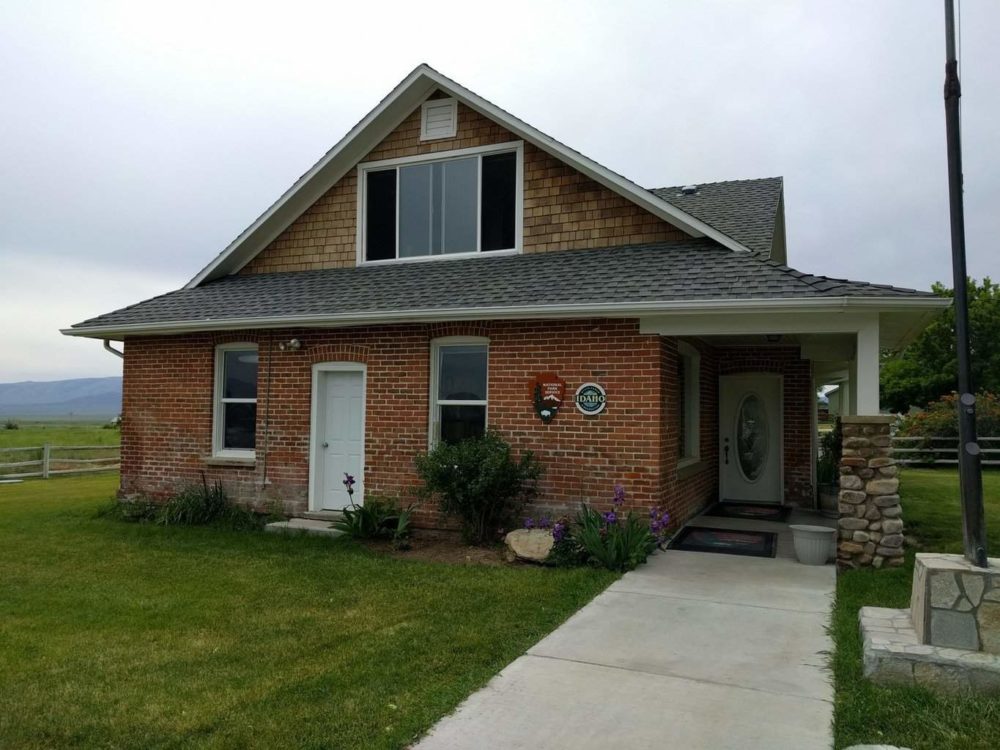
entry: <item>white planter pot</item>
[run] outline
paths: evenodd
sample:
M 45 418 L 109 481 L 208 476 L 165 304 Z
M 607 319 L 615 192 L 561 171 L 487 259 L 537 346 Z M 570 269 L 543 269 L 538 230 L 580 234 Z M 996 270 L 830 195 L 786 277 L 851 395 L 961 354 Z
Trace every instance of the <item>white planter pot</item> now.
M 792 532 L 796 557 L 800 563 L 810 565 L 824 565 L 830 558 L 836 536 L 836 529 L 823 526 L 795 524 L 789 526 Z

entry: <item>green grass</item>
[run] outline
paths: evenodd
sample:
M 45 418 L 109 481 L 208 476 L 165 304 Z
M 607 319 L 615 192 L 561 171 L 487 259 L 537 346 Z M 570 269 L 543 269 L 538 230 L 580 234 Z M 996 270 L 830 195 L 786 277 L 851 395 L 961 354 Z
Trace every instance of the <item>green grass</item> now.
M 120 432 L 115 429 L 104 429 L 102 423 L 74 422 L 29 422 L 17 420 L 18 429 L 12 430 L 4 429 L 5 419 L 0 419 L 0 448 L 41 446 L 45 443 L 67 446 L 80 445 L 118 445 L 120 441 Z
M 952 750 L 993 749 L 1000 747 L 1000 698 L 941 696 L 921 688 L 879 687 L 862 678 L 862 650 L 857 615 L 861 606 L 909 607 L 914 550 L 909 550 L 904 567 L 891 570 L 854 570 L 838 575 L 837 597 L 831 630 L 836 646 L 833 664 L 835 679 L 835 747 L 841 748 L 864 743 L 899 745 L 917 750 Z M 902 475 L 901 492 L 907 535 L 917 538 L 918 551 L 963 552 L 957 471 L 945 469 L 906 469 Z M 990 550 L 995 555 L 1000 549 L 1000 473 L 988 472 L 983 477 Z
M 95 515 L 113 493 L 117 477 L 104 475 L 0 486 L 0 747 L 233 748 L 396 748 L 404 746 L 616 578 L 612 574 L 585 569 L 553 570 L 522 567 L 454 566 L 381 557 L 347 540 L 281 537 L 259 533 L 127 524 Z

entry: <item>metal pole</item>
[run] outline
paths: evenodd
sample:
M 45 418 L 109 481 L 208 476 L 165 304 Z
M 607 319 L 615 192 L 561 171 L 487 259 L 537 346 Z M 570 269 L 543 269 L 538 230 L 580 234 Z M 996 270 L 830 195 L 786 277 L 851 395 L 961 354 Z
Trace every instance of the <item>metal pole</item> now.
M 959 119 L 960 86 L 956 53 L 954 0 L 945 0 L 946 40 L 946 76 L 944 88 L 946 123 L 954 296 L 959 395 L 958 412 L 959 438 L 959 465 L 965 557 L 975 565 L 986 568 L 987 560 L 980 449 L 977 442 L 975 400 L 971 376 L 968 322 L 968 303 L 963 196 L 963 179 Z

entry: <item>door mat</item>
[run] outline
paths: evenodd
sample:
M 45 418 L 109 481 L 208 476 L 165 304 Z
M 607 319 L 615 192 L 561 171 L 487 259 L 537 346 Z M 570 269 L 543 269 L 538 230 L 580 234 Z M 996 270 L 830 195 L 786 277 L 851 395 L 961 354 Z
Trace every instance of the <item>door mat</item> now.
M 786 520 L 790 512 L 790 508 L 777 505 L 730 502 L 720 502 L 712 506 L 704 515 L 709 516 L 750 519 L 781 522 Z
M 697 551 L 763 557 L 774 557 L 776 549 L 776 534 L 771 532 L 728 530 L 694 526 L 687 526 L 680 531 L 669 544 L 669 548 L 690 551 Z

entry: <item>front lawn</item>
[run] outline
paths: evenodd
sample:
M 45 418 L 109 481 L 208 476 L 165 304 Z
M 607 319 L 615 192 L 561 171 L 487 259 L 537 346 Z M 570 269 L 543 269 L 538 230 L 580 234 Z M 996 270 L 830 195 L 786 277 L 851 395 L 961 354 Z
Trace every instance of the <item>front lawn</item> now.
M 909 607 L 914 550 L 910 549 L 904 567 L 884 571 L 860 570 L 839 574 L 832 630 L 836 648 L 833 665 L 835 678 L 835 747 L 841 748 L 864 743 L 899 745 L 917 750 L 988 750 L 1000 747 L 1000 698 L 944 697 L 919 688 L 877 687 L 862 677 L 861 644 L 857 617 L 860 606 Z M 915 537 L 919 551 L 963 552 L 957 471 L 944 469 L 905 469 L 902 475 L 901 497 L 907 536 Z M 1000 555 L 1000 472 L 986 472 L 983 479 L 990 555 Z
M 0 485 L 0 748 L 133 747 L 399 748 L 407 744 L 612 581 L 615 575 L 599 571 L 451 565 L 390 559 L 347 541 L 132 524 L 96 517 L 96 511 L 113 495 L 117 476 L 106 475 Z

